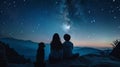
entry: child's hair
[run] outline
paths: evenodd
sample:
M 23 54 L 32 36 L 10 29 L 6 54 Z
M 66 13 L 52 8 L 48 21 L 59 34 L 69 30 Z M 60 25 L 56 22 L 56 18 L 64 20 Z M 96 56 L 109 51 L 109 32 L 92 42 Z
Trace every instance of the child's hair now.
M 71 38 L 72 37 L 68 34 L 65 34 L 64 37 L 65 41 L 69 41 Z
M 45 46 L 46 45 L 42 42 L 40 42 L 39 44 L 39 48 L 40 47 L 44 48 Z

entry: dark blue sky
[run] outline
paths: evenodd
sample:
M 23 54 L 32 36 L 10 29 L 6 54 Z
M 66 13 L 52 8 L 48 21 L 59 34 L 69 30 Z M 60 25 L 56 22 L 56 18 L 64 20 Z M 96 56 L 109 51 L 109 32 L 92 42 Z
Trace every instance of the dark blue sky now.
M 11 37 L 19 39 L 30 40 L 37 42 L 43 41 L 44 42 L 48 43 L 51 41 L 52 37 L 55 32 L 59 33 L 62 41 L 63 41 L 63 36 L 66 32 L 67 33 L 71 34 L 72 38 L 72 42 L 76 45 L 85 46 L 108 46 L 113 40 L 118 39 L 120 38 L 120 0 L 0 0 L 0 37 Z

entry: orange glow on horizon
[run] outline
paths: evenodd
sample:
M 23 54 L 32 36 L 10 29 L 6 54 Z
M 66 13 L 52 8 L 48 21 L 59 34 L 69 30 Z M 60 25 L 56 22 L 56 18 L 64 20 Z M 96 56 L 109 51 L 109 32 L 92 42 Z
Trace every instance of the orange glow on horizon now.
M 98 42 L 86 41 L 78 41 L 72 40 L 72 41 L 75 47 L 76 46 L 81 46 L 85 47 L 83 46 L 92 47 L 112 47 L 111 43 L 105 42 Z

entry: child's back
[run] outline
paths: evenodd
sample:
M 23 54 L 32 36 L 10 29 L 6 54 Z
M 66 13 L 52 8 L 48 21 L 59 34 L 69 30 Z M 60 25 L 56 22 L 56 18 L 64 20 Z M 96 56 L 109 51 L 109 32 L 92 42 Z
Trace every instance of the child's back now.
M 67 41 L 63 43 L 63 56 L 64 58 L 68 58 L 72 57 L 72 55 L 73 43 L 69 42 L 71 41 Z
M 65 34 L 64 37 L 65 42 L 63 44 L 63 56 L 64 58 L 68 58 L 72 57 L 72 55 L 73 43 L 69 41 L 71 37 L 70 36 L 69 34 Z

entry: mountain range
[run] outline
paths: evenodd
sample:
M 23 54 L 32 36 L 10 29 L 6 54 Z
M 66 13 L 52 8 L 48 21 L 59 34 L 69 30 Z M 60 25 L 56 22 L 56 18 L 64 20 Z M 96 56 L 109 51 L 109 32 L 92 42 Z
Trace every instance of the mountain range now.
M 29 58 L 33 61 L 35 61 L 36 53 L 38 47 L 38 43 L 30 41 L 31 40 L 23 40 L 12 38 L 0 38 L 0 41 L 5 42 L 3 43 L 9 44 L 10 47 L 15 49 L 18 53 L 25 56 L 25 58 Z M 99 54 L 103 52 L 104 51 L 95 48 L 85 47 L 74 47 L 73 52 L 74 53 L 79 53 L 80 57 L 81 56 L 89 54 Z M 48 44 L 46 44 L 45 51 L 45 60 L 47 60 L 50 52 L 50 45 Z

